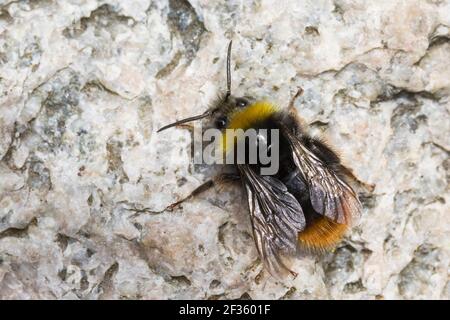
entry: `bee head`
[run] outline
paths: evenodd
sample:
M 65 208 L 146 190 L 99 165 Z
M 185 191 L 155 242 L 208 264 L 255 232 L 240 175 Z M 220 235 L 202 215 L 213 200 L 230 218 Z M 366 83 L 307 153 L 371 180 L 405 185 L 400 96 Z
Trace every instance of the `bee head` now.
M 255 99 L 249 96 L 235 97 L 231 95 L 224 95 L 219 97 L 216 102 L 212 104 L 212 107 L 202 114 L 177 121 L 163 127 L 157 131 L 160 132 L 171 127 L 193 121 L 204 119 L 205 121 L 204 129 L 213 128 L 223 130 L 228 128 L 232 125 L 235 115 L 244 113 L 244 112 L 253 108 L 257 102 Z
M 219 129 L 221 130 L 229 127 L 235 114 L 242 112 L 251 106 L 255 103 L 255 99 L 249 96 L 235 97 L 231 95 L 223 98 L 219 98 L 210 111 L 210 118 L 206 127 Z

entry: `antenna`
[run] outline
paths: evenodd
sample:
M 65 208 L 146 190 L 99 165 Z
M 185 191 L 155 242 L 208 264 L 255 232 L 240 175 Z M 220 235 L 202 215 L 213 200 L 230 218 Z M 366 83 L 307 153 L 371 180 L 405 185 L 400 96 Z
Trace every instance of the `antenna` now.
M 225 102 L 228 99 L 231 94 L 231 55 L 232 41 L 231 39 L 228 46 L 227 57 L 227 90 L 225 98 Z
M 202 119 L 209 116 L 211 114 L 210 111 L 208 111 L 200 115 L 195 116 L 180 120 L 165 126 L 156 131 L 158 132 L 157 133 L 172 127 L 178 125 L 193 121 Z

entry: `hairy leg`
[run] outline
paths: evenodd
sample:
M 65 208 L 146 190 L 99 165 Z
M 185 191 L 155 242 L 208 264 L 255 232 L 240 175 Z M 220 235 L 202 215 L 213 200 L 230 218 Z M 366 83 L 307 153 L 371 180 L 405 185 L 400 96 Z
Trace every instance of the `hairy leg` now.
M 294 104 L 296 99 L 303 93 L 303 89 L 300 87 L 299 87 L 296 93 L 291 99 L 288 105 L 288 109 L 289 111 L 294 110 L 295 110 Z
M 172 211 L 184 202 L 191 199 L 200 194 L 214 187 L 221 188 L 228 184 L 236 182 L 240 180 L 240 176 L 237 174 L 226 173 L 222 173 L 209 180 L 208 180 L 192 191 L 189 195 L 182 199 L 166 207 L 165 211 Z

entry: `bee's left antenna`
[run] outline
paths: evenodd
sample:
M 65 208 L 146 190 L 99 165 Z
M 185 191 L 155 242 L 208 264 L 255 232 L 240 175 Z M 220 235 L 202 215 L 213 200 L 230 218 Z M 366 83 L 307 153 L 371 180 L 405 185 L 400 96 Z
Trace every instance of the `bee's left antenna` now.
M 231 55 L 232 41 L 231 39 L 228 46 L 227 57 L 227 90 L 225 98 L 226 101 L 228 98 L 231 94 Z

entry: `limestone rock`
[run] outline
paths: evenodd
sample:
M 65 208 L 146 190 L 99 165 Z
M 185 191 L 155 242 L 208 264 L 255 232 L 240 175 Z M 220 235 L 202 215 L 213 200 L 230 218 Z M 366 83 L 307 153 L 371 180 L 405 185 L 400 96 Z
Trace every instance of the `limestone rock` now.
M 1 1 L 0 15 L 0 299 L 120 299 L 233 299 L 240 298 L 285 299 L 399 299 L 424 298 L 449 299 L 448 269 L 450 260 L 449 170 L 450 134 L 450 2 L 446 0 L 380 1 L 337 0 L 322 1 L 304 0 L 211 1 L 207 0 L 118 1 L 90 0 L 30 1 Z M 300 275 L 295 279 L 276 280 L 263 271 L 253 242 L 250 223 L 241 190 L 227 188 L 220 193 L 208 192 L 173 212 L 158 213 L 168 205 L 181 198 L 208 178 L 208 171 L 191 163 L 191 134 L 181 128 L 156 134 L 157 129 L 168 122 L 203 112 L 225 85 L 225 58 L 228 39 L 233 39 L 233 93 L 269 98 L 284 108 L 299 86 L 305 90 L 294 104 L 313 132 L 323 135 L 338 151 L 363 184 L 374 185 L 373 191 L 358 187 L 365 208 L 360 222 L 333 253 L 298 258 L 292 267 Z

